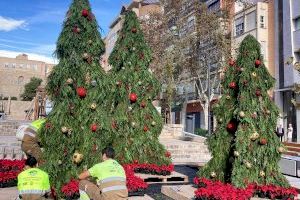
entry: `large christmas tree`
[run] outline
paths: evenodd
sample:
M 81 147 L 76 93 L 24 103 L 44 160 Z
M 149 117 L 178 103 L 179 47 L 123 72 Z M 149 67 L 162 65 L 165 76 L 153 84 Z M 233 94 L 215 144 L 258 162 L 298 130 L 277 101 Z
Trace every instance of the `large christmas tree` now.
M 146 42 L 142 33 L 138 19 L 135 13 L 131 11 L 127 11 L 125 17 L 122 29 L 114 49 L 108 61 L 112 66 L 111 75 L 113 81 L 112 90 L 112 118 L 111 123 L 114 136 L 114 146 L 117 152 L 117 157 L 124 163 L 131 163 L 135 162 L 144 163 L 151 163 L 159 165 L 170 164 L 170 158 L 165 154 L 166 150 L 159 142 L 158 137 L 162 129 L 162 121 L 161 116 L 151 102 L 159 94 L 160 88 L 159 82 L 153 77 L 152 73 L 148 70 L 151 59 L 151 51 Z
M 105 147 L 109 142 L 109 137 L 106 132 L 107 126 L 107 117 L 105 109 L 105 93 L 107 85 L 104 72 L 99 64 L 100 58 L 104 51 L 104 44 L 98 31 L 98 26 L 89 4 L 89 0 L 74 0 L 70 7 L 63 25 L 63 29 L 57 42 L 56 56 L 59 60 L 59 64 L 55 66 L 48 79 L 47 90 L 50 97 L 54 104 L 53 110 L 47 119 L 44 129 L 40 135 L 42 145 L 44 149 L 43 156 L 45 162 L 43 169 L 50 174 L 50 180 L 57 190 L 59 192 L 62 185 L 68 182 L 73 178 L 77 178 L 79 172 L 83 170 L 85 167 L 89 167 L 98 162 L 101 154 L 101 149 Z
M 278 162 L 284 149 L 278 138 L 274 132 L 278 116 L 278 110 L 267 92 L 274 86 L 274 79 L 269 73 L 263 63 L 259 43 L 253 36 L 249 35 L 243 41 L 240 46 L 238 56 L 236 62 L 231 60 L 225 74 L 225 78 L 223 82 L 224 94 L 215 108 L 214 112 L 219 122 L 218 127 L 216 131 L 209 141 L 209 147 L 212 153 L 213 158 L 209 162 L 198 174 L 202 177 L 206 177 L 227 182 L 231 182 L 235 187 L 245 187 L 250 183 L 254 183 L 266 185 L 272 184 L 280 186 L 287 187 L 288 183 L 279 170 Z

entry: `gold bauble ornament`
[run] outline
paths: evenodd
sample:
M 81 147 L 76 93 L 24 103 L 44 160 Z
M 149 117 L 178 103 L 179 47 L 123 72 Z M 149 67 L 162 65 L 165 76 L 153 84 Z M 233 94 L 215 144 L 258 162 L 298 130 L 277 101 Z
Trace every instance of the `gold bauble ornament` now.
M 66 82 L 68 84 L 72 84 L 73 83 L 73 79 L 72 78 L 68 78 Z
M 256 72 L 253 72 L 252 75 L 253 77 L 257 77 L 257 76 Z
M 247 161 L 245 164 L 248 169 L 249 169 L 253 166 L 252 165 L 251 163 Z
M 286 150 L 282 147 L 278 147 L 278 152 L 280 153 L 282 153 Z
M 58 165 L 61 165 L 62 163 L 62 161 L 60 159 L 58 162 Z
M 89 39 L 88 44 L 92 44 L 93 42 L 94 41 L 90 40 Z
M 89 58 L 89 54 L 87 53 L 83 53 L 82 57 L 85 59 L 88 59 Z
M 210 176 L 213 178 L 215 178 L 217 176 L 216 172 L 211 172 Z
M 234 151 L 234 156 L 237 157 L 240 155 L 238 151 Z
M 260 175 L 261 177 L 265 177 L 265 172 L 264 171 L 260 171 Z
M 251 140 L 254 141 L 259 138 L 259 134 L 255 131 L 250 137 Z
M 92 110 L 95 110 L 97 106 L 97 104 L 96 103 L 92 103 L 90 107 Z
M 136 125 L 135 121 L 134 123 L 133 121 L 131 124 L 132 127 L 135 127 Z
M 243 118 L 245 117 L 245 113 L 242 111 L 240 111 L 239 115 L 242 119 Z
M 231 98 L 228 94 L 226 97 L 227 100 L 230 100 Z
M 73 163 L 74 163 L 78 164 L 82 162 L 83 158 L 83 154 L 81 154 L 77 151 L 75 151 L 75 153 L 73 155 L 72 159 Z
M 156 125 L 156 122 L 154 121 L 152 121 L 151 125 L 154 126 Z
M 68 128 L 64 126 L 64 127 L 61 128 L 61 130 L 63 133 L 67 133 L 68 132 Z

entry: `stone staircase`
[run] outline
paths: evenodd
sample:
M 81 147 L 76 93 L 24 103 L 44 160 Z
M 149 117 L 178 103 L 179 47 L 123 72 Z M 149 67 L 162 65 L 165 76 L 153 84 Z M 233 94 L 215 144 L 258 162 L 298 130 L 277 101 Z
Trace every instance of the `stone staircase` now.
M 22 121 L 4 120 L 6 121 L 0 121 L 0 159 L 22 159 L 24 158 L 24 154 L 21 150 L 21 142 L 17 140 L 15 136 L 18 128 L 21 124 L 29 123 L 25 121 Z
M 161 139 L 160 141 L 166 148 L 171 154 L 173 164 L 176 165 L 181 165 L 198 166 L 202 166 L 207 162 L 209 161 L 211 157 L 206 145 L 205 144 L 203 140 L 203 142 L 185 141 L 177 139 Z
M 285 142 L 282 144 L 284 144 L 287 150 L 288 151 L 284 152 L 285 155 L 296 156 L 300 156 L 300 144 L 295 143 L 291 143 Z

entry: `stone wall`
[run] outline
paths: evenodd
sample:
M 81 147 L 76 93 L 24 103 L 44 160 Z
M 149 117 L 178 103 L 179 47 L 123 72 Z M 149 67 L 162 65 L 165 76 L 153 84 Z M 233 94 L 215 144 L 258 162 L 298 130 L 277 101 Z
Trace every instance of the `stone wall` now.
M 4 105 L 4 110 L 7 116 L 5 117 L 8 118 L 11 120 L 25 120 L 26 115 L 25 110 L 29 109 L 32 103 L 31 101 L 11 101 L 6 100 L 2 101 Z M 1 102 L 0 104 L 1 106 Z
M 179 138 L 183 136 L 183 125 L 181 124 L 165 124 L 163 128 L 162 132 L 160 136 L 160 138 Z

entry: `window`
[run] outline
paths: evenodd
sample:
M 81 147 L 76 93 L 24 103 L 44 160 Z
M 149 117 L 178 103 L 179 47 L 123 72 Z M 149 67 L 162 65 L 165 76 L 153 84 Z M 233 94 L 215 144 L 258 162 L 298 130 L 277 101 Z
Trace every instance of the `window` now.
M 10 66 L 8 65 L 10 64 L 6 63 L 5 62 L 4 67 L 8 68 Z
M 23 84 L 24 80 L 24 77 L 23 76 L 19 76 L 18 79 L 18 83 L 19 85 Z
M 242 17 L 238 19 L 235 21 L 235 35 L 238 36 L 242 35 L 244 32 L 244 18 Z
M 294 20 L 295 22 L 295 30 L 300 30 L 300 17 L 299 17 Z
M 19 68 L 24 68 L 24 64 L 19 64 Z
M 265 21 L 264 16 L 260 16 L 260 28 L 265 28 Z
M 256 23 L 257 25 L 256 20 L 257 22 L 256 17 L 256 12 L 254 11 L 246 15 L 246 30 L 247 32 L 252 30 L 256 28 Z
M 12 63 L 12 68 L 16 68 L 16 63 Z
M 221 7 L 220 2 L 220 0 L 218 0 L 214 2 L 208 6 L 208 11 L 212 12 L 216 12 L 220 10 L 220 5 Z
M 27 64 L 27 69 L 30 69 L 30 64 Z

